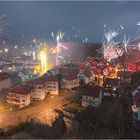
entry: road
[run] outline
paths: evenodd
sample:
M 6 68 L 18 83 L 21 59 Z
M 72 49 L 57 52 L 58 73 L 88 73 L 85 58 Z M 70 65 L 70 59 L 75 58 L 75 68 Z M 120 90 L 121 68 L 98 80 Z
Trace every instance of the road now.
M 9 112 L 11 111 L 6 112 L 2 112 L 0 115 L 0 128 L 8 129 L 7 128 L 9 127 L 7 126 L 18 124 L 20 122 L 25 122 L 27 119 L 37 117 L 37 116 L 42 114 L 43 113 L 48 112 L 46 111 L 52 109 L 56 108 L 61 107 L 66 104 L 72 101 L 76 100 L 81 97 L 81 95 L 77 93 L 68 93 L 63 95 L 57 96 L 53 96 L 55 97 L 49 100 L 45 100 L 36 105 L 29 107 L 27 107 L 27 108 L 16 111 Z

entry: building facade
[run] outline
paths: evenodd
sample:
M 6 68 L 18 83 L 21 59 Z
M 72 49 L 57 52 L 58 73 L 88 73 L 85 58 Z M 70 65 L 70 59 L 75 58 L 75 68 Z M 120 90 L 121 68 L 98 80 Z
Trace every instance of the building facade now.
M 27 84 L 33 86 L 34 88 L 33 92 L 31 94 L 31 98 L 35 100 L 44 100 L 44 99 L 46 95 L 46 88 L 45 83 L 43 79 L 37 78 L 39 79 L 35 79 L 27 82 Z
M 20 108 L 22 108 L 29 105 L 30 104 L 30 100 L 31 94 L 33 91 L 33 87 L 28 85 L 17 85 L 13 87 L 9 90 L 7 97 L 7 102 L 11 104 L 16 105 Z
M 79 78 L 75 76 L 69 75 L 67 76 L 65 76 L 62 80 L 62 88 L 65 89 L 70 90 L 74 88 L 79 87 Z
M 47 93 L 52 94 L 58 95 L 59 91 L 59 84 L 58 80 L 56 76 L 49 76 L 45 78 L 46 82 L 46 89 Z
M 102 101 L 102 89 L 100 87 L 96 86 L 93 87 L 89 86 L 87 88 L 86 86 L 83 92 L 82 99 L 82 106 L 86 107 L 89 106 L 98 107 Z

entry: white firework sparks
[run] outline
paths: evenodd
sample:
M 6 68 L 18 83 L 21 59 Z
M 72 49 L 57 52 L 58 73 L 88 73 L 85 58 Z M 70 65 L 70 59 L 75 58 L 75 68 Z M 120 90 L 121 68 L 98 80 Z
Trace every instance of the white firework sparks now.
M 137 25 L 140 26 L 140 22 L 137 22 Z
M 123 25 L 120 25 L 121 29 L 124 30 L 124 29 Z
M 125 52 L 128 53 L 128 52 L 130 48 L 131 38 L 129 37 L 126 36 L 128 35 L 124 35 L 124 39 L 122 41 L 122 46 Z
M 52 31 L 51 34 L 54 39 L 55 37 L 56 43 L 56 64 L 57 66 L 59 62 L 59 58 L 62 58 L 60 57 L 64 58 L 60 55 L 61 54 L 61 50 L 62 48 L 66 50 L 67 50 L 67 47 L 62 44 L 62 41 L 64 37 L 65 33 L 65 32 L 58 31 L 56 35 L 56 37 Z
M 107 33 L 105 29 L 105 38 L 107 41 L 107 43 L 111 43 L 113 40 L 118 34 L 116 31 L 109 30 Z
M 110 30 L 107 32 L 105 29 L 105 33 L 104 37 L 105 36 L 103 40 L 103 45 L 101 49 L 101 53 L 102 53 L 104 58 L 106 61 L 110 61 L 118 57 L 119 56 L 121 56 L 123 54 L 123 50 L 121 49 L 120 44 L 119 42 L 115 42 L 114 39 L 118 34 L 118 32 Z
M 118 32 L 110 30 L 109 31 L 105 31 L 105 35 L 103 36 L 105 36 L 103 40 L 103 45 L 100 52 L 102 53 L 105 60 L 110 61 L 114 59 L 119 57 L 120 55 L 121 57 L 124 52 L 126 55 L 130 55 L 129 54 L 135 47 L 134 43 L 140 38 L 138 30 L 132 37 L 131 37 L 125 34 L 123 35 L 123 39 L 119 42 L 115 41 L 114 39 L 119 35 Z M 125 28 L 121 25 L 122 30 Z

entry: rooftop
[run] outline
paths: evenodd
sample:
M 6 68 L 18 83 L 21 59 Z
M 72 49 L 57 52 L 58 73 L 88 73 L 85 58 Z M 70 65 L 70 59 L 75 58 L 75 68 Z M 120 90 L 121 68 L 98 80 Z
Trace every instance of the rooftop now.
M 39 79 L 34 79 L 26 82 L 27 85 L 43 85 L 45 82 L 43 78 L 37 78 Z
M 98 97 L 100 93 L 101 88 L 97 86 L 87 86 L 83 88 L 83 95 L 90 96 L 94 98 Z
M 30 93 L 33 89 L 33 87 L 29 85 L 17 85 L 13 87 L 9 90 L 9 92 L 19 94 L 26 95 Z
M 131 78 L 131 77 L 133 73 L 132 71 L 124 71 L 126 72 L 122 71 L 118 71 L 117 73 L 117 77 L 120 77 Z
M 105 85 L 107 85 L 118 86 L 118 85 L 120 81 L 119 79 L 111 78 L 106 78 L 104 84 Z
M 49 82 L 47 81 L 53 82 L 57 82 L 58 80 L 57 76 L 52 76 L 44 75 L 39 78 L 45 81 L 43 82 Z
M 73 80 L 77 78 L 77 75 L 74 75 L 70 73 L 67 75 L 63 75 L 63 79 L 68 80 Z

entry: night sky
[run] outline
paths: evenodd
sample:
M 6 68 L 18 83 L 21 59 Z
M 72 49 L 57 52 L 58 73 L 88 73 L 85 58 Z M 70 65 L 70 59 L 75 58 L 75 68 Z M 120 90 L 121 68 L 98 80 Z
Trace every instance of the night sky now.
M 101 42 L 103 36 L 104 30 L 104 24 L 106 24 L 108 28 L 116 29 L 120 28 L 120 24 L 124 26 L 124 31 L 131 35 L 135 32 L 138 27 L 136 23 L 140 21 L 140 2 L 123 2 L 119 1 L 113 2 L 105 2 L 107 1 L 99 2 L 94 1 L 86 2 L 80 2 L 68 1 L 70 2 L 62 1 L 56 1 L 58 2 L 52 1 L 53 2 L 45 1 L 32 1 L 28 2 L 26 1 L 22 2 L 18 1 L 13 2 L 8 1 L 4 2 L 0 1 L 0 15 L 6 15 L 6 21 L 11 24 L 8 28 L 12 38 L 30 39 L 31 38 L 42 38 L 47 40 L 51 40 L 51 31 L 56 32 L 59 30 L 66 31 L 65 38 L 68 40 L 81 40 L 87 37 L 89 42 Z M 78 34 L 81 36 L 78 38 L 71 37 L 76 34 Z

